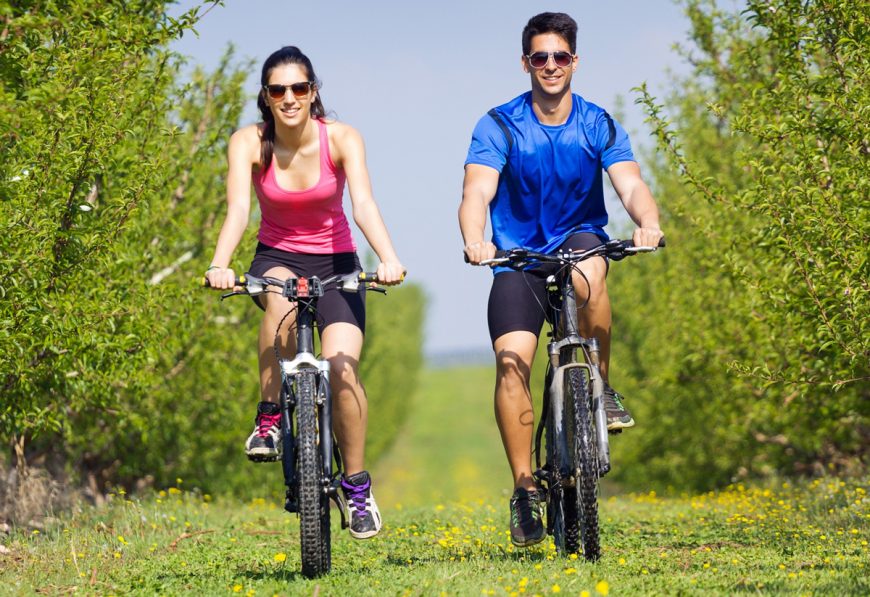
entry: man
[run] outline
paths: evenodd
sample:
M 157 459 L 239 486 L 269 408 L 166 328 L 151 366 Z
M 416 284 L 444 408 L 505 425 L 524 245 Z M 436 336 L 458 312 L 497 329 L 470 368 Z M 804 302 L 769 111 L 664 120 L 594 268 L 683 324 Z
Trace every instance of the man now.
M 459 217 L 467 258 L 473 265 L 494 256 L 496 250 L 518 247 L 549 253 L 562 249 L 588 249 L 608 240 L 603 228 L 607 222 L 601 172 L 604 168 L 625 209 L 637 226 L 632 238 L 636 245 L 656 246 L 662 237 L 656 203 L 641 176 L 625 130 L 602 109 L 570 91 L 571 78 L 578 65 L 576 50 L 577 23 L 565 13 L 542 13 L 531 18 L 522 33 L 522 69 L 530 75 L 531 90 L 492 110 L 476 124 L 468 154 Z M 545 538 L 541 504 L 532 475 L 531 458 L 533 419 L 529 377 L 544 316 L 545 276 L 496 268 L 488 306 L 488 323 L 496 359 L 495 414 L 516 487 L 510 501 L 512 543 L 518 546 L 533 545 Z M 611 314 L 606 285 L 607 261 L 597 256 L 578 265 L 589 281 L 589 287 L 577 273 L 573 275 L 578 304 L 587 304 L 577 312 L 582 335 L 599 339 L 602 376 L 608 380 Z M 634 426 L 634 420 L 622 404 L 621 396 L 608 387 L 605 402 L 609 430 Z M 491 212 L 492 242 L 484 240 L 487 206 Z

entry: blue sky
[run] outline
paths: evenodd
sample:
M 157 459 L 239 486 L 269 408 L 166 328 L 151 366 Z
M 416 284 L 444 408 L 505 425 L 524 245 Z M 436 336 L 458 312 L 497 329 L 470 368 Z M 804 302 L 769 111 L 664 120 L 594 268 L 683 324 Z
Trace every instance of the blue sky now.
M 238 58 L 254 60 L 248 84 L 251 98 L 241 124 L 256 122 L 255 96 L 261 63 L 274 50 L 284 45 L 298 45 L 311 59 L 322 83 L 321 98 L 335 117 L 359 129 L 365 140 L 374 193 L 410 280 L 425 287 L 429 302 L 425 349 L 428 354 L 489 348 L 485 309 L 492 273 L 465 265 L 457 217 L 465 157 L 474 123 L 488 110 L 527 90 L 530 82 L 520 66 L 522 28 L 532 15 L 545 11 L 567 12 L 577 20 L 579 66 L 572 85 L 573 91 L 619 115 L 635 146 L 650 146 L 643 113 L 634 105 L 632 88 L 644 82 L 660 97 L 668 90 L 669 71 L 682 72 L 687 69 L 671 46 L 685 40 L 689 25 L 680 7 L 669 0 L 636 0 L 521 2 L 514 0 L 442 0 L 435 2 L 334 0 L 327 2 L 276 0 L 226 0 L 226 6 L 214 8 L 197 26 L 198 35 L 186 34 L 173 48 L 205 68 L 214 68 L 229 42 L 236 47 Z M 254 247 L 239 247 L 233 263 L 242 268 L 248 264 Z M 626 221 L 618 201 L 610 201 L 612 223 Z M 172 11 L 177 13 L 200 4 L 195 1 L 183 0 Z M 361 255 L 369 251 L 363 237 L 355 230 Z M 616 97 L 625 98 L 618 110 Z M 390 300 L 376 295 L 372 300 Z

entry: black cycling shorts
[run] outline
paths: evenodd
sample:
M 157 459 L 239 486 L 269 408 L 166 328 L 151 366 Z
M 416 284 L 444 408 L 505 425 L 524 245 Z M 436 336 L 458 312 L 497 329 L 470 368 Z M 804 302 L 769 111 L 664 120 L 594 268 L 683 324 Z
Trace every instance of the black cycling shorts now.
M 254 276 L 261 277 L 271 268 L 278 266 L 287 268 L 297 276 L 308 278 L 314 276 L 323 279 L 337 274 L 342 275 L 362 270 L 356 252 L 329 254 L 310 254 L 289 252 L 258 243 L 254 257 L 248 272 Z M 317 324 L 320 332 L 331 323 L 344 322 L 353 324 L 365 333 L 365 292 L 342 292 L 334 286 L 329 286 L 317 304 Z M 265 309 L 256 296 L 252 297 L 260 308 Z
M 526 331 L 539 335 L 546 316 L 547 297 L 546 278 L 557 270 L 555 265 L 544 264 L 524 271 L 503 271 L 494 276 L 488 303 L 488 323 L 491 340 L 493 344 L 497 338 L 509 332 Z M 560 246 L 558 250 L 587 250 L 602 244 L 606 240 L 593 233 L 583 232 L 572 235 Z

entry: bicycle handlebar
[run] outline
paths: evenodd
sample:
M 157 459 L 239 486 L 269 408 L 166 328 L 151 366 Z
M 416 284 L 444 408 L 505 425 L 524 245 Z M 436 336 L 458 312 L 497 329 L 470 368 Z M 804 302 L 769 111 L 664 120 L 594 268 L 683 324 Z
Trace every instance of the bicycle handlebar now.
M 335 283 L 339 290 L 347 292 L 374 291 L 386 294 L 386 290 L 376 285 L 378 281 L 377 273 L 364 271 L 343 275 L 334 275 L 321 280 L 315 276 L 308 278 L 289 278 L 285 280 L 271 277 L 259 277 L 247 274 L 235 278 L 234 285 L 237 288 L 241 286 L 242 290 L 235 290 L 221 296 L 222 300 L 231 296 L 240 295 L 256 296 L 268 292 L 273 292 L 293 298 L 316 296 L 322 296 L 324 286 Z M 202 287 L 211 288 L 207 277 L 202 278 Z M 268 290 L 269 286 L 277 287 L 282 290 Z M 304 280 L 304 284 L 299 281 Z
M 563 264 L 576 263 L 597 256 L 602 256 L 617 261 L 634 254 L 655 251 L 666 246 L 665 239 L 661 238 L 657 247 L 645 246 L 635 246 L 632 240 L 624 240 L 614 239 L 587 250 L 565 251 L 560 251 L 554 254 L 549 254 L 518 248 L 496 251 L 495 257 L 481 261 L 479 265 L 497 266 L 502 265 L 516 269 L 521 269 L 534 262 Z M 467 254 L 464 254 L 465 262 L 469 262 Z

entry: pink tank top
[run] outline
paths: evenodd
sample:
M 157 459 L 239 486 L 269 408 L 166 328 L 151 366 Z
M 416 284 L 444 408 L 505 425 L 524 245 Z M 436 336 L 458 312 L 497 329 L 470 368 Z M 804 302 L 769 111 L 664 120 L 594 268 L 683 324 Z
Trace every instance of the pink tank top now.
M 280 187 L 275 176 L 275 157 L 262 174 L 254 173 L 253 182 L 262 215 L 258 238 L 264 245 L 290 252 L 316 254 L 328 254 L 354 252 L 356 248 L 348 222 L 342 207 L 342 199 L 345 182 L 345 174 L 335 166 L 330 156 L 326 125 L 319 120 L 315 120 L 319 128 L 320 164 L 320 178 L 314 186 L 302 191 L 289 191 Z

